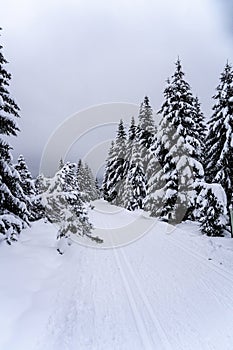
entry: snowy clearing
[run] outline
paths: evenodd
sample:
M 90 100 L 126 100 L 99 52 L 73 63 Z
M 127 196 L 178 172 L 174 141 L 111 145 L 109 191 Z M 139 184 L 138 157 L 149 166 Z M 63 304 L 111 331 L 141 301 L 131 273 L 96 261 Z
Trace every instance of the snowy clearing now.
M 99 236 L 106 236 L 109 228 L 120 231 L 137 223 L 150 221 L 150 230 L 132 243 L 116 249 L 98 249 L 74 243 L 62 257 L 56 253 L 56 231 L 55 227 L 42 221 L 35 223 L 32 228 L 22 232 L 21 241 L 10 247 L 1 243 L 0 252 L 0 350 L 119 350 L 164 350 L 233 350 L 233 240 L 226 238 L 210 238 L 199 234 L 197 225 L 190 223 L 181 224 L 175 229 L 162 222 L 151 223 L 152 219 L 144 218 L 142 211 L 132 213 L 110 205 L 102 201 L 95 201 L 95 209 L 89 214 Z

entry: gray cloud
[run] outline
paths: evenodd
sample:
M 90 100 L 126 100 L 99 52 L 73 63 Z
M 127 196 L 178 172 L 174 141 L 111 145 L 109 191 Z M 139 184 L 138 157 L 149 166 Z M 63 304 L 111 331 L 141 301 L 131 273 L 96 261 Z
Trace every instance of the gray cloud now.
M 223 22 L 230 37 L 231 36 L 232 38 L 233 34 L 233 4 L 232 0 L 216 0 L 216 4 L 218 7 L 220 15 L 224 16 L 223 17 Z
M 221 71 L 227 59 L 231 60 L 233 51 L 232 44 L 226 32 L 223 6 L 220 12 L 218 5 L 210 0 L 197 0 L 193 2 L 185 0 L 168 0 L 154 1 L 150 0 L 106 1 L 83 0 L 51 1 L 10 0 L 1 5 L 2 40 L 4 47 L 4 54 L 10 62 L 8 68 L 12 72 L 13 78 L 11 86 L 12 93 L 20 105 L 22 118 L 19 122 L 22 131 L 16 139 L 12 141 L 16 155 L 23 153 L 34 171 L 38 170 L 42 151 L 53 130 L 68 116 L 80 110 L 96 104 L 111 102 L 129 102 L 139 104 L 146 93 L 150 96 L 153 107 L 157 110 L 162 102 L 166 78 L 171 75 L 174 69 L 174 62 L 179 54 L 182 60 L 186 76 L 192 87 L 194 93 L 199 95 L 205 113 L 209 115 L 212 103 L 211 99 Z

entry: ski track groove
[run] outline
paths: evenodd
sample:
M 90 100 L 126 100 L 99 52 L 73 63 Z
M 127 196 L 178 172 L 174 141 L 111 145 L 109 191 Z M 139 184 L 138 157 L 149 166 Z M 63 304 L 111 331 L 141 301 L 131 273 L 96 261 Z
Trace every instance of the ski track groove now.
M 230 272 L 226 270 L 219 267 L 218 265 L 211 261 L 212 262 L 210 262 L 205 259 L 207 258 L 202 255 L 195 252 L 191 249 L 186 246 L 182 243 L 179 242 L 179 244 L 174 238 L 170 237 L 169 236 L 168 241 L 172 242 L 175 246 L 186 252 L 186 254 L 188 254 L 192 256 L 197 260 L 202 263 L 203 263 L 211 270 L 215 272 L 219 275 L 226 279 L 232 283 L 233 283 L 233 274 Z
M 118 253 L 114 247 L 113 249 L 117 265 L 119 268 L 120 273 L 121 277 L 128 299 L 134 318 L 138 331 L 138 333 L 141 339 L 142 345 L 144 350 L 154 350 L 154 347 L 152 346 L 151 339 L 141 317 L 140 312 L 138 309 L 134 294 L 133 293 L 128 281 L 125 273 L 121 264 Z
M 123 287 L 125 291 L 132 314 L 135 324 L 136 328 L 138 331 L 138 337 L 140 340 L 142 345 L 141 349 L 146 350 L 155 350 L 155 348 L 151 346 L 151 341 L 146 328 L 141 317 L 140 312 L 138 308 L 131 288 L 129 284 L 124 271 L 122 267 L 122 265 L 119 259 L 119 256 L 114 245 L 114 243 L 112 240 L 112 250 L 114 254 L 115 261 L 119 272 L 120 278 L 121 278 Z M 112 216 L 116 213 L 114 212 L 107 212 L 104 214 Z M 109 228 L 103 220 L 102 222 L 102 227 Z M 125 210 L 123 207 L 123 211 Z
M 131 265 L 126 256 L 124 250 L 119 250 L 121 256 L 122 256 L 128 271 L 128 273 L 133 281 L 137 289 L 141 301 L 142 301 L 146 311 L 148 316 L 149 314 L 149 318 L 157 331 L 161 342 L 163 344 L 163 348 L 167 350 L 172 350 L 172 348 L 165 331 L 164 330 L 160 322 L 156 316 L 153 310 L 153 308 L 148 298 L 142 288 L 137 278 L 136 277 Z M 152 348 L 155 349 L 155 347 Z
M 154 350 L 156 349 L 152 346 L 151 339 L 146 328 L 144 323 L 141 317 L 139 309 L 138 309 L 134 294 L 128 280 L 127 279 L 125 272 L 122 265 L 120 261 L 118 252 L 114 245 L 114 242 L 112 241 L 112 248 L 117 266 L 119 270 L 119 272 L 128 300 L 138 332 L 139 337 L 141 341 L 143 350 Z M 112 213 L 107 212 L 108 216 L 114 214 Z

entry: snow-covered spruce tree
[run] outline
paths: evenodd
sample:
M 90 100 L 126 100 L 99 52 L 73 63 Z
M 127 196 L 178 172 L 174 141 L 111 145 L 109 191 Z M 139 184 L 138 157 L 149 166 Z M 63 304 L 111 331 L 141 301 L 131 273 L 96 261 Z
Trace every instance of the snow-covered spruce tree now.
M 157 132 L 152 139 L 149 149 L 147 151 L 148 162 L 146 171 L 147 183 L 147 194 L 143 205 L 143 209 L 151 213 L 151 216 L 157 216 L 157 211 L 159 211 L 161 207 L 163 196 L 163 192 L 159 192 L 158 190 L 164 187 L 165 183 L 162 178 L 162 169 L 160 164 L 158 160 L 157 139 Z
M 206 188 L 203 187 L 203 189 L 201 192 L 202 201 L 201 205 L 200 218 L 199 220 L 201 224 L 200 223 L 201 232 L 209 236 L 224 236 L 224 232 L 226 227 L 226 213 L 225 204 L 219 200 L 218 196 L 214 193 L 213 189 L 217 184 L 211 185 L 206 184 Z M 217 194 L 221 194 L 218 188 Z M 225 191 L 222 189 L 223 193 Z M 222 185 L 217 185 L 220 186 Z
M 5 136 L 16 136 L 19 129 L 13 117 L 19 117 L 19 108 L 10 95 L 8 88 L 11 76 L 4 67 L 7 62 L 2 53 L 2 46 L 0 46 L 0 136 L 1 134 L 0 143 L 0 232 L 10 245 L 12 241 L 16 240 L 21 230 L 28 222 L 28 218 L 29 214 L 25 203 L 27 200 L 20 185 L 20 180 L 18 172 L 15 169 L 12 163 L 11 147 L 7 141 Z
M 95 181 L 96 195 L 97 195 L 96 199 L 98 199 L 102 198 L 102 195 L 100 186 L 98 180 L 98 178 L 96 178 Z
M 195 125 L 195 132 L 196 138 L 199 142 L 199 146 L 196 150 L 196 158 L 202 166 L 203 170 L 201 173 L 202 175 L 199 174 L 198 173 L 193 186 L 195 190 L 195 200 L 190 210 L 191 214 L 189 218 L 198 221 L 200 217 L 200 213 L 201 207 L 200 205 L 201 201 L 199 197 L 204 185 L 204 174 L 205 164 L 206 144 L 206 140 L 207 130 L 205 118 L 203 113 L 201 109 L 201 105 L 197 96 L 194 100 L 194 114 L 193 118 Z
M 77 166 L 77 185 L 79 189 L 82 200 L 88 202 L 90 200 L 88 194 L 86 192 L 86 183 L 85 185 L 86 179 L 86 175 L 84 165 L 81 159 L 80 159 Z
M 45 218 L 45 208 L 43 204 L 42 203 L 42 199 L 43 193 L 44 193 L 48 190 L 50 183 L 50 179 L 46 178 L 45 177 L 43 174 L 39 174 L 34 181 L 35 193 L 35 202 L 34 200 L 32 211 L 33 209 L 33 219 L 35 220 L 39 220 L 43 218 Z
M 123 197 L 124 207 L 129 210 L 143 209 L 143 203 L 146 196 L 146 181 L 141 157 L 139 151 L 135 145 L 133 146 L 131 162 L 129 168 L 126 179 L 125 192 Z
M 100 193 L 98 189 L 96 181 L 94 177 L 91 169 L 88 164 L 85 164 L 85 168 L 84 168 L 86 176 L 87 190 L 88 196 L 89 194 L 89 199 L 90 201 L 95 200 L 100 198 Z
M 205 157 L 204 157 L 206 146 L 205 141 L 206 143 L 206 137 L 207 131 L 204 114 L 203 113 L 201 109 L 201 105 L 198 97 L 197 96 L 194 100 L 194 115 L 195 129 L 196 137 L 198 137 L 200 143 L 196 154 L 197 158 L 202 165 L 204 166 L 205 162 Z
M 147 168 L 149 160 L 149 153 L 148 151 L 151 147 L 154 141 L 155 133 L 156 135 L 156 130 L 153 117 L 153 111 L 151 106 L 150 105 L 149 99 L 146 95 L 143 102 L 140 107 L 138 119 L 139 119 L 139 121 L 137 129 L 137 140 L 139 149 L 139 153 L 143 163 L 144 172 L 147 173 Z
M 76 175 L 77 173 L 77 165 L 74 163 L 68 163 L 63 167 L 62 171 L 63 175 L 61 178 L 61 181 L 63 177 L 63 184 L 62 186 L 63 190 L 66 194 L 70 193 L 69 197 L 67 194 L 67 200 L 68 204 L 72 207 L 72 210 L 80 221 L 80 229 L 81 235 L 85 235 L 91 232 L 92 226 L 89 221 L 88 218 L 84 202 L 82 200 L 79 189 Z
M 123 180 L 125 176 L 126 160 L 125 162 L 126 154 L 126 144 L 127 136 L 124 125 L 122 120 L 120 120 L 118 128 L 118 130 L 115 142 L 114 152 L 113 157 L 114 155 L 114 161 L 112 165 L 112 169 L 114 173 L 114 177 L 110 183 L 110 192 L 112 200 L 112 203 L 116 205 L 122 205 L 122 197 L 120 193 L 120 190 L 122 186 Z
M 25 195 L 29 197 L 34 196 L 35 194 L 35 188 L 31 173 L 30 172 L 23 156 L 24 155 L 20 155 L 18 158 L 17 162 L 14 166 L 15 168 L 18 172 L 20 176 L 21 184 L 23 190 Z
M 96 199 L 100 198 L 100 193 L 97 188 L 96 186 L 96 182 L 90 168 L 87 164 L 83 164 L 81 160 L 80 159 L 78 163 L 77 178 L 77 183 L 80 190 L 81 194 L 82 197 L 85 202 L 89 202 Z
M 105 198 L 112 203 L 117 205 L 121 205 L 121 198 L 119 195 L 119 191 L 122 184 L 122 181 L 124 177 L 125 169 L 126 144 L 126 134 L 124 125 L 121 119 L 119 124 L 116 138 L 114 143 L 111 148 L 107 162 L 104 177 L 103 187 Z
M 24 193 L 27 199 L 27 208 L 30 214 L 29 219 L 30 221 L 34 221 L 39 219 L 44 215 L 41 215 L 43 211 L 43 209 L 41 206 L 40 199 L 37 195 L 34 181 L 23 156 L 24 155 L 20 155 L 18 158 L 18 162 L 14 165 L 15 169 L 18 171 L 20 178 L 21 185 Z
M 108 154 L 107 160 L 106 161 L 105 170 L 103 178 L 102 189 L 104 199 L 110 202 L 111 202 L 110 192 L 110 188 L 109 186 L 114 175 L 114 170 L 112 166 L 113 163 L 115 159 L 114 158 L 114 150 L 115 144 L 113 140 L 111 143 L 111 145 Z
M 157 156 L 162 169 L 158 169 L 161 175 L 156 177 L 160 179 L 161 187 L 156 186 L 156 190 L 154 194 L 154 198 L 163 198 L 161 208 L 156 211 L 158 216 L 167 217 L 175 223 L 190 217 L 195 205 L 195 187 L 197 179 L 201 179 L 203 175 L 203 166 L 198 160 L 198 150 L 200 146 L 197 133 L 194 117 L 195 113 L 194 100 L 189 85 L 184 79 L 184 75 L 181 65 L 180 60 L 178 59 L 175 72 L 168 84 L 164 92 L 165 100 L 159 112 L 162 116 L 158 131 L 157 150 Z
M 206 157 L 206 181 L 210 183 L 220 183 L 226 192 L 227 200 L 227 207 L 229 208 L 233 192 L 233 71 L 231 66 L 227 63 L 221 76 L 219 85 L 217 87 L 217 92 L 213 97 L 215 101 L 213 108 L 213 114 L 208 124 L 208 130 L 206 146 L 207 150 Z
M 59 253 L 63 253 L 66 245 L 70 243 L 71 234 L 74 234 L 82 236 L 87 236 L 95 240 L 100 243 L 101 241 L 98 237 L 94 237 L 91 235 L 92 225 L 89 221 L 85 205 L 81 197 L 77 183 L 76 177 L 77 167 L 75 163 L 66 163 L 62 169 L 57 172 L 51 181 L 48 190 L 43 194 L 42 203 L 45 208 L 45 214 L 49 221 L 58 225 L 58 230 L 57 239 L 59 240 L 58 245 L 58 249 Z
M 118 198 L 118 205 L 119 205 L 126 208 L 128 207 L 128 200 L 126 197 L 126 193 L 129 193 L 129 188 L 128 177 L 132 160 L 133 149 L 135 146 L 138 150 L 138 145 L 136 136 L 137 134 L 137 126 L 136 126 L 134 117 L 131 118 L 131 123 L 128 132 L 128 137 L 126 143 L 125 158 L 123 176 L 121 182 L 121 186 L 119 187 Z
M 150 215 L 155 217 L 159 217 L 161 214 L 161 208 L 163 207 L 164 201 L 164 188 L 166 184 L 166 182 L 163 176 L 163 170 L 158 160 L 156 152 L 151 154 L 151 157 L 148 163 L 147 174 L 148 180 L 147 185 L 147 194 L 144 201 L 143 209 L 146 211 L 150 212 Z
M 126 143 L 125 161 L 124 176 L 126 176 L 131 162 L 133 149 L 134 145 L 136 142 L 137 126 L 136 126 L 134 117 L 131 118 L 131 123 L 128 132 L 128 137 Z

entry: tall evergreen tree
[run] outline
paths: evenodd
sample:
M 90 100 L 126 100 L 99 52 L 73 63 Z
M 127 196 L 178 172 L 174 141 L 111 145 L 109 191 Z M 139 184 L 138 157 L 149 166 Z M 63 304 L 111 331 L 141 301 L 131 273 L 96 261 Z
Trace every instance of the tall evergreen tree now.
M 206 180 L 210 183 L 220 183 L 226 192 L 227 200 L 227 207 L 229 208 L 233 192 L 233 71 L 231 65 L 227 63 L 220 78 L 220 82 L 216 89 L 217 91 L 213 98 L 215 101 L 213 108 L 213 114 L 208 124 L 208 131 L 206 147 L 207 148 L 206 167 Z
M 19 129 L 14 119 L 19 117 L 19 108 L 15 102 L 11 97 L 8 88 L 11 76 L 5 68 L 7 62 L 2 53 L 2 47 L 0 44 L 0 136 L 1 134 L 0 143 L 0 232 L 10 245 L 11 240 L 16 240 L 21 230 L 28 222 L 28 216 L 29 214 L 25 203 L 26 199 L 20 184 L 20 180 L 18 172 L 14 168 L 12 161 L 11 148 L 9 144 L 3 136 L 16 136 Z
M 203 113 L 201 109 L 201 105 L 198 97 L 197 96 L 194 100 L 194 117 L 196 138 L 198 138 L 199 142 L 199 143 L 196 155 L 200 163 L 204 166 L 205 162 L 205 157 L 204 157 L 206 145 L 205 146 L 206 139 L 206 135 L 207 131 L 204 114 Z
M 121 204 L 121 198 L 119 195 L 120 187 L 121 187 L 125 172 L 126 143 L 126 134 L 124 125 L 121 119 L 118 128 L 117 135 L 114 143 L 111 148 L 106 167 L 104 178 L 104 182 L 103 186 L 106 197 L 105 198 L 111 202 L 117 205 Z
M 26 197 L 26 202 L 27 208 L 30 214 L 29 220 L 32 221 L 36 220 L 40 218 L 40 215 L 38 218 L 38 211 L 42 210 L 41 209 L 41 206 L 40 201 L 36 195 L 36 190 L 35 185 L 30 172 L 23 156 L 24 155 L 20 155 L 18 158 L 18 162 L 14 165 L 15 168 L 18 172 L 20 177 L 20 181 L 24 194 Z
M 124 125 L 122 120 L 121 119 L 118 128 L 117 136 L 115 141 L 114 156 L 115 161 L 114 159 L 113 167 L 115 171 L 114 176 L 112 180 L 111 190 L 110 191 L 112 199 L 112 203 L 116 204 L 117 205 L 121 205 L 122 201 L 122 199 L 120 194 L 120 190 L 125 175 L 126 157 L 126 139 L 127 137 Z
M 130 186 L 128 180 L 130 169 L 132 162 L 133 150 L 137 141 L 137 137 L 136 139 L 137 133 L 137 126 L 136 126 L 134 117 L 131 118 L 131 123 L 128 132 L 128 137 L 126 142 L 125 159 L 124 165 L 123 176 L 121 182 L 121 186 L 119 187 L 118 198 L 118 205 L 123 207 L 128 208 L 128 205 L 126 205 L 126 200 L 128 204 L 128 202 L 126 197 L 126 193 L 129 193 L 129 188 Z
M 147 194 L 143 205 L 143 209 L 151 213 L 151 216 L 158 216 L 158 212 L 160 211 L 162 203 L 161 195 L 162 195 L 161 191 L 158 191 L 159 189 L 164 187 L 165 183 L 162 179 L 162 171 L 161 166 L 158 159 L 157 138 L 157 127 L 156 132 L 151 139 L 150 146 L 147 151 L 147 155 L 148 161 L 146 172 L 147 184 Z
M 113 140 L 111 143 L 111 146 L 109 150 L 108 155 L 106 162 L 104 175 L 103 178 L 102 188 L 103 194 L 104 199 L 110 202 L 111 202 L 112 199 L 110 195 L 111 181 L 114 176 L 114 169 L 112 165 L 113 165 L 115 159 L 114 158 L 115 155 L 114 150 L 115 144 Z
M 132 156 L 130 165 L 126 180 L 125 191 L 123 198 L 124 198 L 124 205 L 126 209 L 131 210 L 142 209 L 143 207 L 144 200 L 146 196 L 146 181 L 142 161 L 138 150 L 135 144 L 132 151 Z
M 90 200 L 88 194 L 86 192 L 86 177 L 85 168 L 83 163 L 81 159 L 80 159 L 78 163 L 77 172 L 77 183 L 80 193 L 82 200 L 88 202 Z
M 168 216 L 173 221 L 177 222 L 188 217 L 194 208 L 194 202 L 195 198 L 194 189 L 195 180 L 203 177 L 203 168 L 198 159 L 198 155 L 197 151 L 200 146 L 197 136 L 197 131 L 194 118 L 195 113 L 194 101 L 189 84 L 185 80 L 181 65 L 179 58 L 176 63 L 176 69 L 164 92 L 165 100 L 159 112 L 163 116 L 159 126 L 157 145 L 157 156 L 162 168 L 162 173 L 160 177 L 161 187 L 156 189 L 155 198 L 163 198 L 163 202 L 162 206 L 158 212 L 159 216 Z
M 128 132 L 128 137 L 126 143 L 125 162 L 124 176 L 126 176 L 129 168 L 130 166 L 132 155 L 134 145 L 136 141 L 137 130 L 137 126 L 136 126 L 134 117 L 131 118 L 131 123 Z
M 164 196 L 164 189 L 166 182 L 163 176 L 164 175 L 163 170 L 158 160 L 157 152 L 153 151 L 153 153 L 151 153 L 151 157 L 148 164 L 147 173 L 148 180 L 147 185 L 147 196 L 145 197 L 144 204 L 144 210 L 150 212 L 150 216 L 158 217 L 162 214 L 161 209 L 163 208 Z
M 140 157 L 141 157 L 143 164 L 144 171 L 146 174 L 149 160 L 149 153 L 148 151 L 151 147 L 154 140 L 154 135 L 155 137 L 156 130 L 153 117 L 153 111 L 149 101 L 149 99 L 146 95 L 143 102 L 140 107 L 138 119 L 139 119 L 139 123 L 137 129 L 137 137 Z

